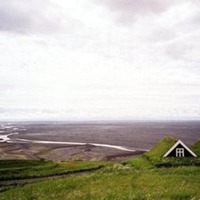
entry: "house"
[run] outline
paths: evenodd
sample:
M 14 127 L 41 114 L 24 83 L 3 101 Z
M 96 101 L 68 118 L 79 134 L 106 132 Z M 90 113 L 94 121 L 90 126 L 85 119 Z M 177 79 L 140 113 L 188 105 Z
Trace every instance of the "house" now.
M 163 157 L 197 157 L 197 155 L 188 147 L 180 140 L 178 140 L 164 155 Z

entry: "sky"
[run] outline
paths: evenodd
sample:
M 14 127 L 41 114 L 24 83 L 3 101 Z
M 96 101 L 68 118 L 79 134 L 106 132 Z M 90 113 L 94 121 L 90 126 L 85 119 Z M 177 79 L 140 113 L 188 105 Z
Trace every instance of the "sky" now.
M 28 0 L 1 0 L 0 7 L 0 120 L 114 120 L 163 119 L 200 119 L 200 9 L 200 1 L 196 0 L 84 0 Z

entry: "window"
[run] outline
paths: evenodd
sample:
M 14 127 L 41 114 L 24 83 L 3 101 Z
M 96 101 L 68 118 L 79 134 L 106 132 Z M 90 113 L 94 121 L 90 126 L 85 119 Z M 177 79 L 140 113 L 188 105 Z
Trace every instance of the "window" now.
M 176 157 L 184 157 L 184 148 L 176 148 Z

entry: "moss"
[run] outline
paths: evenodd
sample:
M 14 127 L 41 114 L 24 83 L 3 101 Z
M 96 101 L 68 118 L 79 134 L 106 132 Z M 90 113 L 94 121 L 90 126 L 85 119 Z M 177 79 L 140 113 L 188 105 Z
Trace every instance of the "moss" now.
M 159 161 L 163 156 L 176 142 L 176 140 L 174 138 L 170 137 L 164 137 L 164 139 L 163 139 L 156 144 L 150 151 L 144 154 L 144 158 L 145 157 L 151 161 Z
M 194 152 L 195 153 L 196 153 L 199 158 L 200 156 L 200 140 L 198 141 L 191 146 L 191 148 Z

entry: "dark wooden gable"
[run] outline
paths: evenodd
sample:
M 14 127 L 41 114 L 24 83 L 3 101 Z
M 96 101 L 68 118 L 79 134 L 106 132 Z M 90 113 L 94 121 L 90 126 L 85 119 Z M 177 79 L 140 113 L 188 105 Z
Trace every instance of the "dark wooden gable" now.
M 164 155 L 163 157 L 197 157 L 197 155 L 190 149 L 180 140 L 178 140 Z
M 176 155 L 177 147 L 178 149 L 183 148 L 184 150 L 184 156 L 182 157 L 193 157 L 193 156 L 182 144 L 178 144 L 178 146 L 171 151 L 167 156 L 168 157 L 178 157 Z

